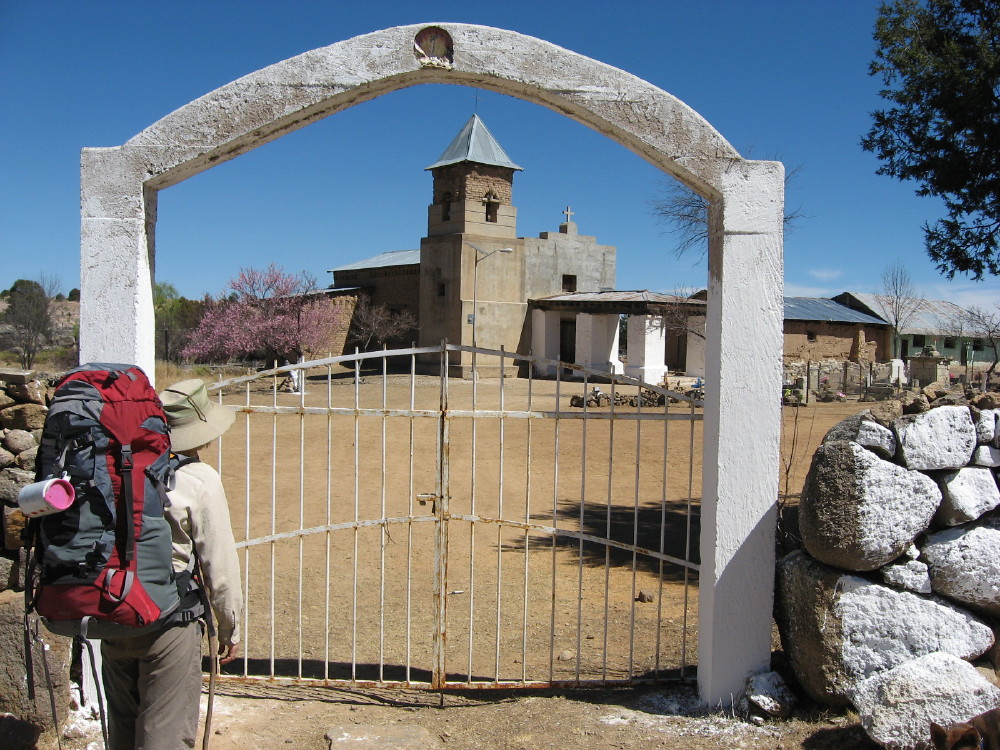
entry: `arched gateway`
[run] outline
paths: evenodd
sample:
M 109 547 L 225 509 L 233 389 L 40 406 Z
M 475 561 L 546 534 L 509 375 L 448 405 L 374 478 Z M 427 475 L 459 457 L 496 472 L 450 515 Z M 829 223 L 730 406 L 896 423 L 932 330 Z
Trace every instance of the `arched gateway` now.
M 391 28 L 316 49 L 245 76 L 178 109 L 118 147 L 83 149 L 81 175 L 81 361 L 135 362 L 152 373 L 154 362 L 153 268 L 157 191 L 313 122 L 389 92 L 424 83 L 462 84 L 494 91 L 548 107 L 609 137 L 711 201 L 705 407 L 699 620 L 698 679 L 702 699 L 708 704 L 727 703 L 742 690 L 745 675 L 768 667 L 771 643 L 773 548 L 779 463 L 783 170 L 779 163 L 744 160 L 703 118 L 673 96 L 625 72 L 532 37 L 484 26 L 445 23 Z

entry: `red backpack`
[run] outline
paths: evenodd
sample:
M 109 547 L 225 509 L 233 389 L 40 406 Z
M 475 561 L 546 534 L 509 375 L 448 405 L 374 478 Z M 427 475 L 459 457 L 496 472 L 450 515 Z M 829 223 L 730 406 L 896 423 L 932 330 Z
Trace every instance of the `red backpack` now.
M 116 364 L 87 364 L 70 371 L 58 384 L 45 422 L 36 463 L 36 480 L 65 476 L 75 489 L 75 500 L 67 510 L 30 519 L 29 538 L 36 546 L 37 585 L 26 585 L 28 608 L 36 610 L 49 630 L 62 635 L 119 638 L 142 634 L 176 621 L 193 619 L 201 614 L 201 601 L 190 571 L 175 575 L 172 565 L 172 533 L 163 509 L 169 505 L 165 491 L 172 488 L 176 459 L 171 459 L 169 430 L 160 400 L 141 368 Z M 36 580 L 33 570 L 28 583 Z

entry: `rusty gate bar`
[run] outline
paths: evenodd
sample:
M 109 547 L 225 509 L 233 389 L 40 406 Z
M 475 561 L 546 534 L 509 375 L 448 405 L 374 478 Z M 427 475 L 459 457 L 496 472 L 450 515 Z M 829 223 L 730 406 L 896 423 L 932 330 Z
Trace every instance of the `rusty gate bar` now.
M 447 602 L 449 525 L 448 516 L 450 505 L 450 467 L 449 463 L 450 441 L 450 421 L 448 417 L 449 380 L 448 375 L 448 346 L 443 341 L 440 361 L 441 371 L 440 377 L 441 387 L 439 418 L 440 429 L 437 452 L 438 463 L 437 482 L 437 496 L 434 503 L 437 521 L 435 525 L 434 574 L 434 619 L 433 663 L 434 669 L 431 682 L 432 689 L 443 689 L 447 681 L 447 651 L 446 647 L 447 629 Z M 475 375 L 472 381 L 475 387 Z
M 667 389 L 573 365 L 443 342 L 440 346 L 351 354 L 284 366 L 211 385 L 218 399 L 243 413 L 241 437 L 220 441 L 217 460 L 238 518 L 246 609 L 243 618 L 245 652 L 236 679 L 283 684 L 372 685 L 431 689 L 619 685 L 689 678 L 687 661 L 692 578 L 692 516 L 697 496 L 694 467 L 699 400 Z M 466 352 L 475 361 L 498 360 L 499 378 L 481 380 L 477 371 L 455 391 L 448 367 Z M 566 408 L 567 391 L 588 393 L 597 381 L 610 383 L 610 406 Z M 437 407 L 419 395 L 418 366 L 437 360 Z M 467 557 L 465 590 L 452 586 L 450 572 L 459 555 Z M 687 456 L 686 490 L 682 492 L 670 464 L 675 446 L 680 462 Z M 676 532 L 668 545 L 668 520 L 683 508 L 683 552 Z M 639 617 L 640 576 L 658 603 Z M 295 373 L 299 388 L 294 395 L 279 394 L 279 378 Z M 555 378 L 537 393 L 536 367 L 553 367 Z M 526 375 L 515 404 L 509 372 L 519 367 Z M 663 662 L 665 643 L 678 645 L 680 664 Z M 270 420 L 270 447 L 258 437 L 258 417 Z M 686 446 L 677 443 L 670 424 L 688 423 Z M 572 545 L 573 595 L 567 597 L 567 545 Z M 565 629 L 574 620 L 571 635 L 574 652 L 564 667 Z M 324 478 L 307 465 L 307 454 L 322 454 Z M 460 615 L 449 629 L 449 600 L 457 596 Z M 453 470 L 468 461 L 466 479 L 453 484 Z M 644 394 L 664 397 L 663 407 L 644 404 Z M 343 452 L 346 424 L 350 424 L 351 459 Z M 494 524 L 496 535 L 476 535 L 480 524 Z M 407 378 L 406 388 L 389 391 L 390 379 Z M 468 534 L 451 537 L 454 523 L 468 524 Z M 547 482 L 552 481 L 551 510 L 543 508 Z M 422 480 L 433 479 L 432 493 L 417 484 L 418 467 Z M 617 428 L 635 430 L 634 440 L 621 440 Z M 325 393 L 312 390 L 312 382 L 325 378 Z M 241 485 L 245 497 L 237 505 L 232 488 Z M 667 618 L 666 606 L 676 607 L 678 624 Z M 346 389 L 335 384 L 335 375 L 353 390 L 345 404 Z M 661 431 L 644 429 L 645 421 L 662 423 Z M 405 358 L 407 373 L 388 366 Z M 448 672 L 461 644 L 458 671 Z M 658 539 L 652 542 L 649 523 L 658 524 Z M 298 430 L 281 425 L 295 414 Z M 547 647 L 547 675 L 538 674 Z M 542 390 L 555 405 L 536 402 Z M 668 587 L 667 568 L 680 570 Z M 265 403 L 255 396 L 263 389 L 271 391 Z M 431 436 L 417 424 L 436 424 Z M 483 456 L 492 462 L 480 477 Z M 635 461 L 627 475 L 621 461 Z M 405 524 L 405 538 L 391 530 Z M 643 658 L 637 661 L 640 631 Z

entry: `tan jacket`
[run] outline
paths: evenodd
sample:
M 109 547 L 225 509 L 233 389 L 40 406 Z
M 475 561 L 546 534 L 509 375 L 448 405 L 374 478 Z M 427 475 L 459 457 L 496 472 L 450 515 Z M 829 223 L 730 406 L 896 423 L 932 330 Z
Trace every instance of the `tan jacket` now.
M 177 471 L 175 488 L 167 494 L 171 505 L 165 511 L 171 525 L 173 546 L 173 569 L 178 572 L 188 569 L 192 555 L 192 543 L 197 550 L 213 610 L 218 624 L 219 641 L 222 646 L 239 643 L 241 639 L 240 624 L 243 606 L 239 562 L 230 520 L 229 508 L 221 478 L 215 469 L 203 462 L 193 462 L 183 466 Z

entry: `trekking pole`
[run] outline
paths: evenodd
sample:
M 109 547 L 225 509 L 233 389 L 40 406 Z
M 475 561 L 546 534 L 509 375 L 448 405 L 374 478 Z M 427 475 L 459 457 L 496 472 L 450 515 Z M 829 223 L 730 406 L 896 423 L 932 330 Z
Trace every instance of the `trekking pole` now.
M 109 749 L 109 740 L 106 713 L 100 679 L 97 672 L 96 659 L 92 645 L 86 635 L 89 624 L 89 618 L 84 618 L 81 622 L 81 632 L 75 637 L 82 645 L 86 649 L 90 663 L 92 676 L 96 690 L 101 724 L 102 734 L 105 750 Z
M 216 678 L 219 672 L 219 654 L 218 639 L 212 609 L 206 589 L 200 560 L 194 550 L 194 576 L 197 581 L 197 589 L 204 611 L 204 619 L 208 636 L 210 656 L 209 691 L 207 703 L 205 724 L 202 742 L 202 750 L 209 750 L 216 683 Z
M 209 678 L 209 689 L 203 738 L 202 743 L 202 750 L 209 750 L 216 684 L 216 680 L 219 670 L 218 639 L 214 629 L 210 627 L 209 632 L 209 644 L 211 664 Z
M 48 647 L 39 634 L 37 618 L 33 623 L 34 627 L 33 630 L 27 620 L 26 614 L 25 626 L 30 635 L 30 640 L 32 644 L 39 644 L 41 652 L 44 672 L 47 685 L 51 710 L 58 749 L 62 750 L 61 733 L 58 717 L 56 702 L 47 655 Z M 30 647 L 28 643 L 26 641 L 26 647 Z

